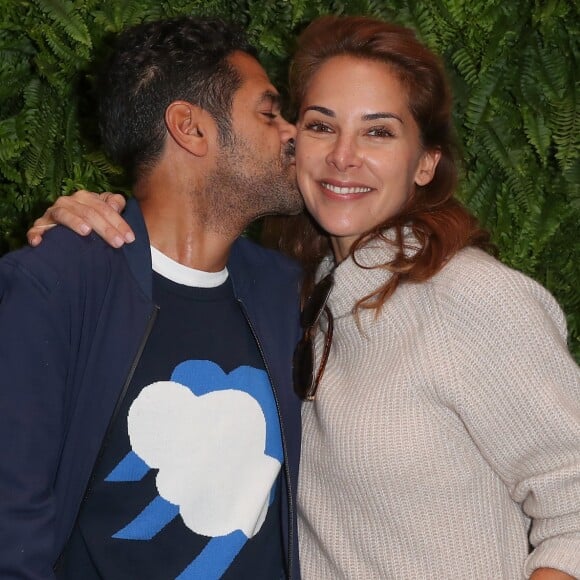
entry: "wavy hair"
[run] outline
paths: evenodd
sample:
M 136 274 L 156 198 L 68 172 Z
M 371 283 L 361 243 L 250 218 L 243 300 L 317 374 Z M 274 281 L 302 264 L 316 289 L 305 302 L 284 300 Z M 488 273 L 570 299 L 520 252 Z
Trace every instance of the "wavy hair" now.
M 407 94 L 409 109 L 419 129 L 421 144 L 425 150 L 438 150 L 441 156 L 432 180 L 424 186 L 416 185 L 405 204 L 397 214 L 360 236 L 351 249 L 350 254 L 356 262 L 356 250 L 373 240 L 380 239 L 395 246 L 395 258 L 377 266 L 391 271 L 392 275 L 387 283 L 359 301 L 356 307 L 380 309 L 401 282 L 423 282 L 435 275 L 455 253 L 466 246 L 477 246 L 490 251 L 489 234 L 479 226 L 474 216 L 454 197 L 457 184 L 456 147 L 451 117 L 452 97 L 443 67 L 438 57 L 418 41 L 413 30 L 369 17 L 340 16 L 326 16 L 314 20 L 299 37 L 296 51 L 290 70 L 290 89 L 293 102 L 299 107 L 315 74 L 328 59 L 338 56 L 348 56 L 385 63 L 396 74 Z M 312 289 L 316 269 L 322 258 L 330 252 L 329 238 L 306 213 L 296 217 L 268 219 L 264 225 L 264 237 L 271 242 L 275 231 L 279 249 L 299 260 L 305 269 L 304 296 L 308 295 Z M 419 251 L 411 255 L 405 251 L 403 230 L 410 226 L 419 245 Z M 387 239 L 386 230 L 392 232 Z

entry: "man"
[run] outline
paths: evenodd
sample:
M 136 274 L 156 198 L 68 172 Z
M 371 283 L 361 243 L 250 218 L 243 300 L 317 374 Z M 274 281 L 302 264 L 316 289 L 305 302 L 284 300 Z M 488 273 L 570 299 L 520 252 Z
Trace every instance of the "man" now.
M 280 116 L 279 96 L 240 31 L 218 20 L 184 18 L 140 25 L 123 33 L 101 81 L 100 125 L 104 147 L 132 175 L 134 199 L 124 214 L 137 240 L 121 249 L 112 249 L 95 236 L 81 237 L 61 227 L 49 231 L 44 244 L 9 254 L 0 261 L 0 435 L 4 443 L 0 451 L 0 578 L 122 578 L 298 578 L 295 505 L 300 433 L 299 403 L 291 389 L 291 357 L 299 331 L 297 318 L 300 271 L 292 262 L 238 237 L 251 221 L 264 214 L 298 212 L 301 206 L 293 168 L 293 127 Z

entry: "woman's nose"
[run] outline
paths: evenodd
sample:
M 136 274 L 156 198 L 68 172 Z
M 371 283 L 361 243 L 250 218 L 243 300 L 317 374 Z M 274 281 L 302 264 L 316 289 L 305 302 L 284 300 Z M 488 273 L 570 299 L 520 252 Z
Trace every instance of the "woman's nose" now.
M 345 136 L 338 136 L 334 142 L 331 149 L 328 154 L 326 159 L 327 163 L 335 166 L 338 171 L 343 172 L 352 167 L 358 167 L 361 162 L 360 152 L 355 139 Z

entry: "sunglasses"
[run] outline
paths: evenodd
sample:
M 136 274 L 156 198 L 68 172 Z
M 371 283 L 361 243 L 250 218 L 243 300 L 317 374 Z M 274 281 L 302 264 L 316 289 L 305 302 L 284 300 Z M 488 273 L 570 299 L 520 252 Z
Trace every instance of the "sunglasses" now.
M 316 284 L 302 311 L 300 319 L 303 335 L 295 350 L 293 360 L 293 381 L 295 393 L 304 401 L 313 401 L 319 384 L 322 378 L 327 362 L 332 342 L 333 330 L 333 317 L 327 305 L 327 301 L 334 283 L 334 270 Z M 328 322 L 322 356 L 318 370 L 315 372 L 315 359 L 314 338 L 318 329 L 320 318 L 324 311 Z

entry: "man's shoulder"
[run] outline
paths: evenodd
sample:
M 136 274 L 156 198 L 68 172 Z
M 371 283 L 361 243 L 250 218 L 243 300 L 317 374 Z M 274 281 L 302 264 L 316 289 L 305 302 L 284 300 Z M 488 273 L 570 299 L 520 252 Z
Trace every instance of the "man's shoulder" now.
M 61 283 L 67 278 L 78 277 L 82 271 L 93 271 L 97 268 L 106 268 L 106 264 L 113 260 L 121 259 L 120 252 L 110 247 L 100 238 L 94 234 L 84 237 L 79 235 L 64 227 L 57 226 L 46 233 L 42 242 L 39 246 L 34 248 L 27 246 L 4 255 L 0 261 L 0 269 L 6 271 L 19 272 L 44 286 L 49 288 Z
M 302 280 L 302 271 L 297 262 L 273 250 L 262 247 L 250 240 L 242 238 L 236 241 L 232 248 L 228 267 L 237 295 L 245 299 L 259 302 L 262 308 L 268 304 L 278 309 L 285 308 L 290 304 L 297 304 Z

